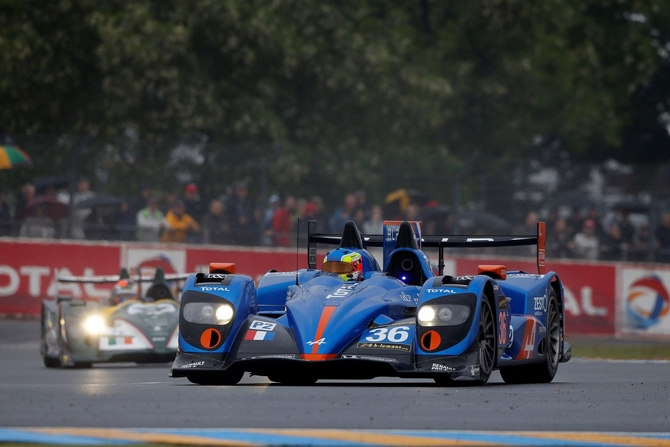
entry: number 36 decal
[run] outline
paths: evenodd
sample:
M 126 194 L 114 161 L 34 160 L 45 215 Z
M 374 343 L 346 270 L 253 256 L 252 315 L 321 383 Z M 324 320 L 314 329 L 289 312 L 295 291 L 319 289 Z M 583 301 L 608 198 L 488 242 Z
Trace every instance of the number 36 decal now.
M 395 326 L 393 327 L 389 327 L 377 328 L 368 330 L 366 334 L 363 335 L 362 339 L 367 342 L 384 342 L 401 343 L 407 341 L 410 337 L 410 326 Z

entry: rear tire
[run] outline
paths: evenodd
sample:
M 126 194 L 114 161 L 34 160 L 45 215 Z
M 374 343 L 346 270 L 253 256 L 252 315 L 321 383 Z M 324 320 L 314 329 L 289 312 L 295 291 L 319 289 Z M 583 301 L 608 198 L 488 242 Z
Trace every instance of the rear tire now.
M 190 374 L 186 376 L 191 383 L 208 386 L 231 385 L 237 384 L 242 378 L 244 374 L 244 371 L 225 371 L 227 372 L 199 373 Z
M 550 383 L 553 379 L 557 371 L 561 349 L 561 340 L 562 330 L 560 322 L 560 312 L 558 306 L 558 302 L 555 291 L 551 289 L 547 305 L 547 329 L 546 336 L 543 342 L 546 348 L 545 358 L 542 363 L 525 366 L 501 368 L 500 370 L 501 376 L 506 383 L 512 384 L 535 383 Z

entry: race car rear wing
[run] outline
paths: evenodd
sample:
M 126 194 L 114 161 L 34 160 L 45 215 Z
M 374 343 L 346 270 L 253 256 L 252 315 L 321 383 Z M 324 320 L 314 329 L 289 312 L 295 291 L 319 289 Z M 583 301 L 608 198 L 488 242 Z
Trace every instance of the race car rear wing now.
M 467 235 L 421 236 L 421 247 L 438 248 L 439 259 L 438 266 L 439 275 L 443 275 L 444 265 L 444 248 L 475 248 L 524 246 L 537 245 L 537 265 L 539 274 L 545 274 L 545 259 L 546 223 L 538 222 L 536 235 L 499 236 L 495 235 Z M 342 244 L 343 235 L 317 233 L 316 228 L 316 221 L 311 219 L 308 223 L 308 267 L 316 270 L 317 247 L 318 243 L 334 245 Z M 384 235 L 360 235 L 364 247 L 384 247 Z
M 183 282 L 191 275 L 182 273 L 170 274 L 165 274 L 162 268 L 158 267 L 153 275 L 143 275 L 140 270 L 136 275 L 130 275 L 128 269 L 122 268 L 119 275 L 99 275 L 83 276 L 57 275 L 56 280 L 60 283 L 77 283 L 84 284 L 84 289 L 89 284 L 115 284 L 120 280 L 132 280 L 140 285 L 139 296 L 148 296 L 153 295 L 152 299 L 159 299 L 170 295 L 173 299 L 175 293 L 180 293 L 183 287 Z M 72 300 L 66 295 L 56 297 L 58 301 L 67 300 Z M 145 291 L 143 284 L 152 283 Z M 171 281 L 176 281 L 176 285 L 170 285 Z M 166 287 L 169 292 L 165 293 Z
M 112 283 L 116 283 L 121 279 L 121 275 L 105 275 L 83 276 L 57 275 L 57 282 L 72 283 L 95 283 L 99 284 Z M 165 281 L 177 281 L 186 280 L 190 274 L 165 274 L 164 277 Z M 146 276 L 148 275 L 140 276 L 136 275 L 129 278 L 136 282 L 152 282 L 155 280 L 155 276 Z

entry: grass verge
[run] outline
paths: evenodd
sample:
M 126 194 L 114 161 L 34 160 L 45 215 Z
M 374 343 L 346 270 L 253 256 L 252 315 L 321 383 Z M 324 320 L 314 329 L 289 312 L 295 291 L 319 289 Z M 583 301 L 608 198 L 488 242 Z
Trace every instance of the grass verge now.
M 621 340 L 615 339 L 579 338 L 574 340 L 568 339 L 572 347 L 572 353 L 573 357 L 610 359 L 625 360 L 670 360 L 670 342 L 666 341 L 646 340 Z

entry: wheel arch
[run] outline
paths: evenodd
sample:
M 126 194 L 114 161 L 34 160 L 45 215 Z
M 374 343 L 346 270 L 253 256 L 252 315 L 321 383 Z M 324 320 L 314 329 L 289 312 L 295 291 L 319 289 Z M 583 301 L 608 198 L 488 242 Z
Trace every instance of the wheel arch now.
M 497 308 L 497 304 L 495 303 L 495 299 L 494 286 L 493 281 L 487 281 L 483 288 L 482 293 L 483 297 L 488 300 L 495 315 L 495 311 Z M 498 335 L 497 330 L 496 331 L 496 335 Z
M 561 281 L 559 277 L 554 273 L 550 281 L 550 287 L 555 293 L 557 301 L 559 313 L 559 325 L 560 329 L 559 346 L 559 363 L 563 356 L 564 351 L 565 333 L 565 316 L 564 312 L 565 308 L 564 303 L 564 289 Z M 545 320 L 545 326 L 547 323 Z M 548 314 L 547 317 L 548 320 Z
M 499 334 L 498 307 L 495 300 L 494 283 L 493 279 L 486 282 L 482 290 L 482 297 L 487 300 L 492 310 L 493 316 L 495 322 L 494 327 L 494 338 L 497 346 L 498 346 Z M 499 347 L 496 350 L 496 354 L 494 359 L 493 370 L 497 369 L 497 366 L 500 355 L 502 353 Z
M 489 279 L 482 284 L 480 291 L 480 297 L 478 304 L 480 314 L 478 327 L 480 331 L 484 328 L 484 333 L 478 332 L 479 344 L 479 377 L 476 384 L 482 385 L 488 381 L 492 372 L 498 369 L 498 361 L 501 353 L 498 344 L 498 307 L 495 301 L 496 295 L 494 285 L 494 280 Z M 492 334 L 488 334 L 488 323 L 481 324 L 490 317 Z M 484 318 L 485 307 L 488 308 L 489 316 Z M 492 340 L 487 341 L 492 336 Z M 490 358 L 490 363 L 487 359 Z
M 562 284 L 559 277 L 555 273 L 551 279 L 549 284 L 551 288 L 555 293 L 559 309 L 561 330 L 562 330 L 564 334 L 565 327 L 564 326 L 565 322 L 564 313 L 564 290 Z

